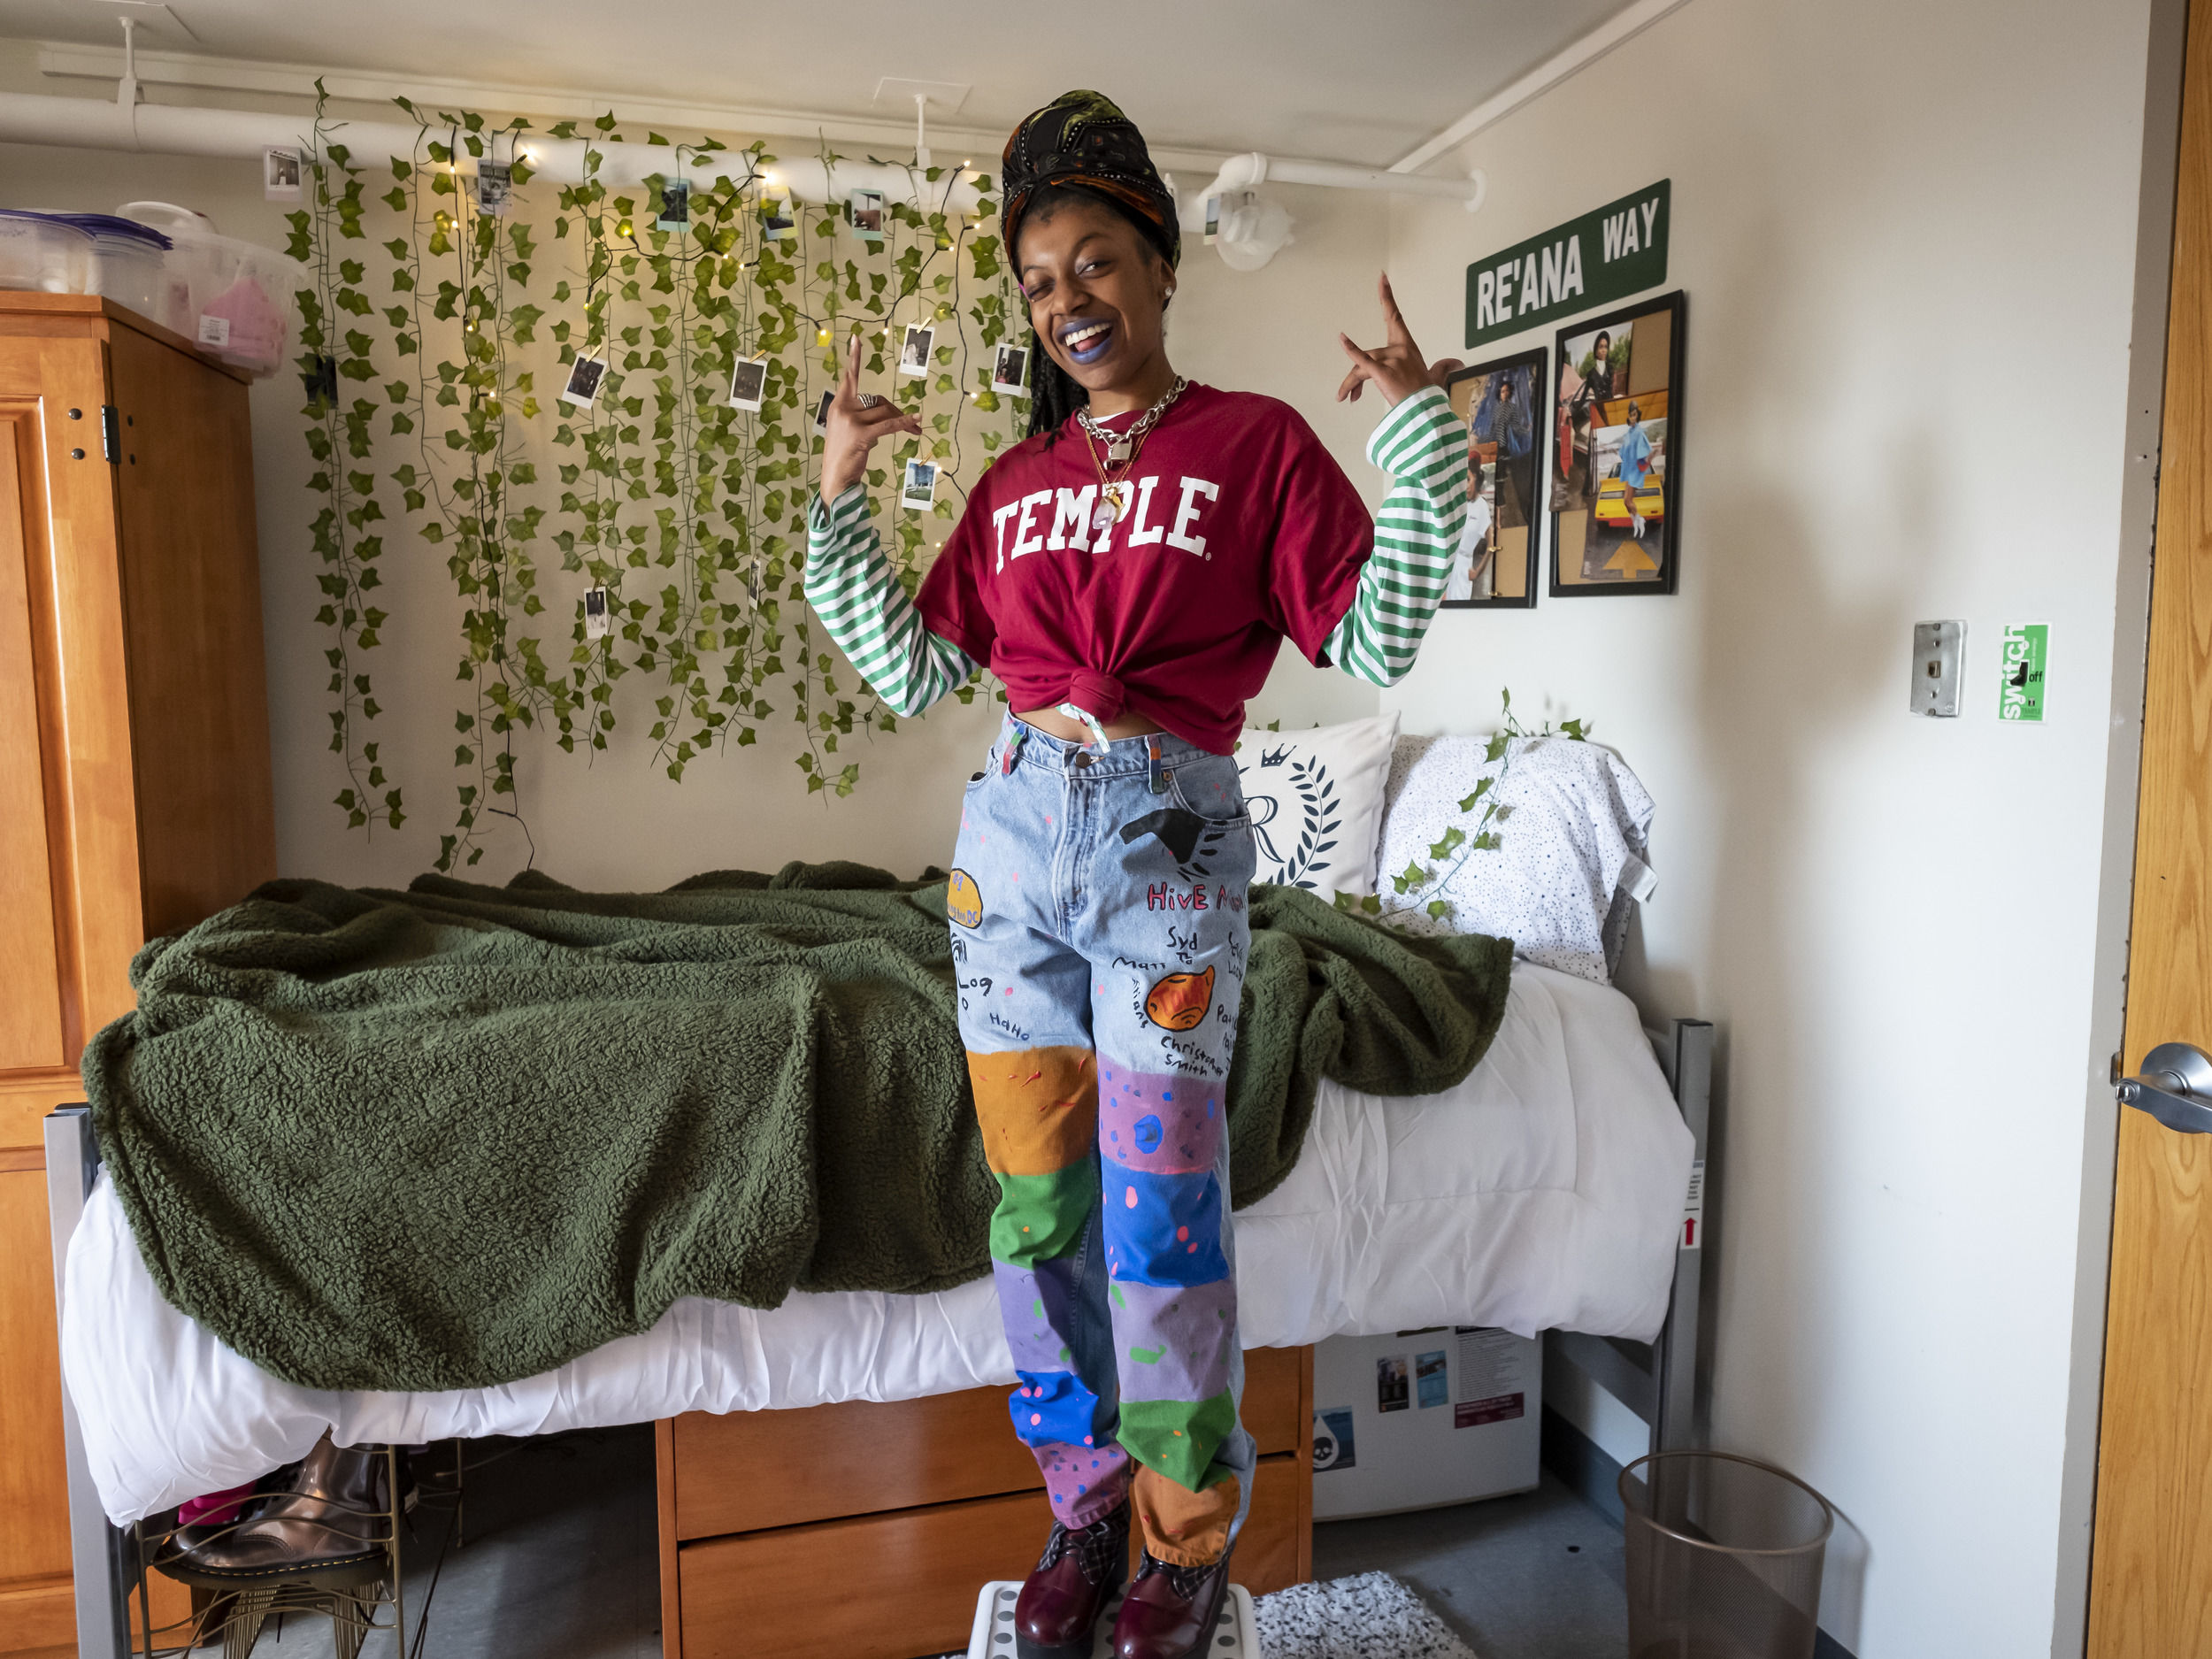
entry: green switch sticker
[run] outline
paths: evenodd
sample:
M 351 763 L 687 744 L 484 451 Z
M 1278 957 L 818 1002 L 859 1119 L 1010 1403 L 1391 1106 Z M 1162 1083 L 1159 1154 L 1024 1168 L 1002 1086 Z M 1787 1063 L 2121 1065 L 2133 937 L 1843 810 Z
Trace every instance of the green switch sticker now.
M 2006 721 L 2041 723 L 2045 718 L 2047 661 L 2049 627 L 2046 624 L 2005 625 L 2001 635 L 2000 718 Z

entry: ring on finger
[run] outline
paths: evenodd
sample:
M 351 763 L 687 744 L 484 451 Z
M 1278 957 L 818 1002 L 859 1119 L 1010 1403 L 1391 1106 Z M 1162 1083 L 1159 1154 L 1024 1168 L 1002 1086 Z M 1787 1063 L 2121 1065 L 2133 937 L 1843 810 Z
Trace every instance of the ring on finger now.
M 859 406 L 864 409 L 879 406 L 884 401 L 880 396 L 873 393 L 861 393 L 858 398 Z

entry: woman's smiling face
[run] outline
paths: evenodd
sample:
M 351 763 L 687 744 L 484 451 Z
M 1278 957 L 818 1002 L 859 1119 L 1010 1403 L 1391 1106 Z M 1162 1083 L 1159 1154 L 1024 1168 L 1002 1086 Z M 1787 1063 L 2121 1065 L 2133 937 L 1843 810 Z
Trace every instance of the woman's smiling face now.
M 1030 210 L 1020 222 L 1018 274 L 1033 328 L 1048 356 L 1089 392 L 1109 391 L 1142 379 L 1163 349 L 1164 305 L 1172 290 L 1171 270 L 1130 220 L 1102 204 L 1064 200 Z

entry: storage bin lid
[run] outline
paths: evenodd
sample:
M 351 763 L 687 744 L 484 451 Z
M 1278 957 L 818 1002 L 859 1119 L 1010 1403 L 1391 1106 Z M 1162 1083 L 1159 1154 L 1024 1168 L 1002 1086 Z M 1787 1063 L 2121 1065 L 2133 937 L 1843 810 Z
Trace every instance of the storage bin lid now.
M 123 242 L 152 252 L 167 251 L 173 245 L 170 238 L 157 229 L 131 219 L 97 213 L 48 213 L 41 216 L 85 230 L 103 242 Z

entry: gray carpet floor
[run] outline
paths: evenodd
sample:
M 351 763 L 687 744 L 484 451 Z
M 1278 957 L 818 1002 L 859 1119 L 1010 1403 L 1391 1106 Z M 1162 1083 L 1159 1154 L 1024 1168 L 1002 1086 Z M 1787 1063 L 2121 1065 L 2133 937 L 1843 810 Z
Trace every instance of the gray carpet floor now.
M 429 1481 L 410 1549 L 406 1586 L 411 1635 L 428 1598 L 428 1625 L 421 1659 L 506 1659 L 518 1655 L 559 1655 L 564 1659 L 658 1659 L 660 1646 L 652 1430 L 649 1426 L 573 1433 L 470 1450 L 461 1548 L 450 1547 L 450 1504 Z M 1465 1506 L 1316 1526 L 1315 1578 L 1325 1580 L 1384 1570 L 1406 1581 L 1480 1659 L 1617 1659 L 1625 1647 L 1624 1563 L 1619 1530 L 1548 1474 L 1540 1491 Z M 333 1650 L 326 1620 L 295 1618 L 265 1632 L 255 1652 L 270 1659 L 326 1659 Z M 391 1651 L 389 1636 L 373 1636 L 365 1654 L 380 1659 Z

